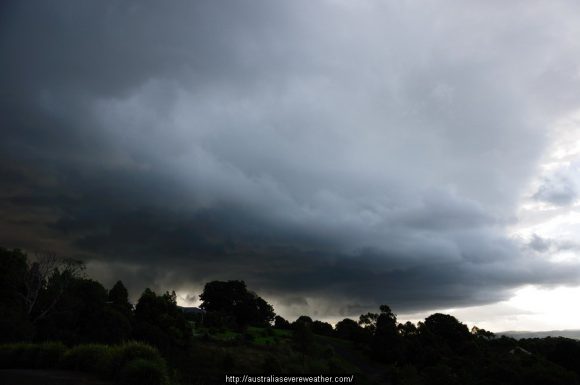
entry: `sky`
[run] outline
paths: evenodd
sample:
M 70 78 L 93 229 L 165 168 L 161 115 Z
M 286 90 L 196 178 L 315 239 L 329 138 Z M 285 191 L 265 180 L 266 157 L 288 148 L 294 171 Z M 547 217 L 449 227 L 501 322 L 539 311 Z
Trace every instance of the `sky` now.
M 418 320 L 435 311 L 449 312 L 465 322 L 497 331 L 580 328 L 580 201 L 580 4 L 576 1 L 435 1 L 321 0 L 265 1 L 2 1 L 0 13 L 0 245 L 33 253 L 48 251 L 86 261 L 89 275 L 109 286 L 121 278 L 135 299 L 146 286 L 158 291 L 176 290 L 181 305 L 194 306 L 206 281 L 240 279 L 275 306 L 276 312 L 292 320 L 302 314 L 333 322 L 389 305 L 401 320 Z

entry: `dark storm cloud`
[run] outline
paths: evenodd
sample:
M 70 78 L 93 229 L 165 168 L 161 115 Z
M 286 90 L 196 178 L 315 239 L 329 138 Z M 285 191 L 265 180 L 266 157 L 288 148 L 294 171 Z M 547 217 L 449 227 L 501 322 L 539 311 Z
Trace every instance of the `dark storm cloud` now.
M 405 310 L 489 303 L 503 298 L 516 285 L 574 283 L 578 278 L 570 266 L 549 263 L 507 236 L 506 225 L 513 223 L 516 206 L 546 145 L 545 130 L 554 120 L 578 106 L 578 49 L 575 42 L 579 9 L 571 2 L 463 2 L 400 4 L 373 2 L 153 2 L 30 1 L 4 4 L 0 34 L 2 157 L 2 241 L 9 246 L 49 247 L 90 260 L 97 276 L 118 275 L 136 290 L 152 284 L 159 288 L 197 288 L 208 279 L 242 279 L 288 308 L 318 304 L 320 315 L 350 315 L 384 302 Z M 559 199 L 552 184 L 536 194 L 538 199 Z

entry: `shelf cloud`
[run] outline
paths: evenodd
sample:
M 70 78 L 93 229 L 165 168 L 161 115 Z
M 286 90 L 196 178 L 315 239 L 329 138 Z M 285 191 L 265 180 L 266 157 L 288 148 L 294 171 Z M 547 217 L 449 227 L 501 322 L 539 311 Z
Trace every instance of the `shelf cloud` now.
M 322 316 L 354 315 L 386 302 L 399 312 L 492 303 L 507 298 L 514 288 L 526 284 L 550 285 L 579 283 L 577 263 L 556 263 L 535 250 L 547 250 L 549 245 L 537 237 L 531 247 L 507 231 L 518 222 L 517 210 L 550 143 L 547 133 L 552 124 L 579 107 L 580 98 L 580 49 L 578 43 L 580 7 L 575 1 L 539 1 L 330 2 L 121 1 L 8 2 L 2 6 L 0 29 L 0 126 L 1 239 L 4 246 L 57 252 L 82 258 L 100 274 L 125 280 L 134 291 L 145 288 L 193 290 L 210 279 L 244 279 L 252 289 L 290 309 L 295 305 L 305 312 L 315 302 Z M 569 174 L 545 178 L 532 199 L 560 206 L 572 205 L 578 194 Z

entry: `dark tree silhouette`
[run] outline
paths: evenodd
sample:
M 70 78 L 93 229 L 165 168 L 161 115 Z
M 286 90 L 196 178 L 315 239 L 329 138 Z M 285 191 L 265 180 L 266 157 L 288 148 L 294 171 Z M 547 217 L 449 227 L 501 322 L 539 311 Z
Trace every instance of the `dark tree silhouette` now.
M 112 304 L 121 308 L 124 308 L 128 310 L 132 309 L 129 299 L 128 291 L 122 282 L 122 281 L 118 280 L 115 284 L 109 291 L 108 296 L 108 301 Z
M 48 252 L 43 254 L 38 254 L 35 259 L 29 262 L 29 269 L 24 281 L 25 290 L 23 294 L 24 302 L 30 321 L 34 324 L 49 315 L 53 310 L 71 284 L 76 278 L 80 277 L 85 268 L 84 262 L 72 259 L 58 257 L 53 253 Z
M 147 287 L 140 297 L 135 307 L 135 336 L 153 344 L 163 350 L 168 350 L 175 346 L 186 346 L 190 344 L 191 338 L 191 329 L 182 311 L 177 305 L 175 292 L 167 292 L 162 295 L 158 295 Z
M 305 315 L 301 315 L 292 323 L 292 327 L 295 328 L 299 325 L 305 325 L 310 328 L 313 322 L 313 321 L 311 317 Z
M 369 313 L 361 315 L 360 315 L 358 323 L 371 334 L 374 334 L 376 327 L 376 323 L 379 315 L 375 313 L 370 313 L 369 311 Z
M 282 317 L 278 315 L 276 315 L 274 321 L 274 327 L 278 329 L 290 329 L 292 324 Z
M 361 327 L 357 322 L 351 319 L 347 318 L 338 322 L 335 326 L 336 335 L 340 338 L 348 340 L 359 343 L 363 343 L 367 341 L 369 336 L 368 332 Z
M 371 343 L 371 348 L 376 359 L 386 362 L 393 362 L 397 360 L 400 354 L 400 345 L 401 343 L 397 326 L 397 320 L 396 316 L 387 305 L 381 305 L 380 310 L 381 312 L 376 319 L 375 331 Z
M 298 320 L 293 323 L 293 340 L 295 348 L 302 354 L 302 364 L 304 368 L 306 361 L 306 355 L 312 351 L 315 344 L 314 335 L 311 329 L 311 324 L 313 323 L 306 321 L 311 317 L 301 316 Z M 305 319 L 301 320 L 302 317 L 306 318 Z
M 28 339 L 32 334 L 32 326 L 29 320 L 28 315 L 27 308 L 25 304 L 25 280 L 28 270 L 27 259 L 26 255 L 19 249 L 11 250 L 0 248 L 0 315 L 0 342 L 7 342 Z
M 326 336 L 331 336 L 335 333 L 334 332 L 332 325 L 326 322 L 318 321 L 320 320 L 316 320 L 312 322 L 311 326 L 311 330 L 316 334 Z
M 435 336 L 452 345 L 455 346 L 464 341 L 467 341 L 471 339 L 471 335 L 466 325 L 458 321 L 455 317 L 446 314 L 436 313 L 426 318 L 424 324 L 424 333 L 428 333 Z
M 203 301 L 200 307 L 206 311 L 220 313 L 226 316 L 233 316 L 238 326 L 244 328 L 249 325 L 264 326 L 270 325 L 275 316 L 272 306 L 254 293 L 247 290 L 246 285 L 244 281 L 214 281 L 206 284 L 200 298 Z

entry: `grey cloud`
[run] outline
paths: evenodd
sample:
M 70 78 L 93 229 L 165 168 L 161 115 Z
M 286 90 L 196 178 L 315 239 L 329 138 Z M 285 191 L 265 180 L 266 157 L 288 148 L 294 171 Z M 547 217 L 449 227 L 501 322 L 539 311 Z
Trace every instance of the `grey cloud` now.
M 531 241 L 529 243 L 529 247 L 536 251 L 541 252 L 545 252 L 549 250 L 552 245 L 552 240 L 542 238 L 536 234 L 533 234 L 532 237 Z
M 551 175 L 545 178 L 535 194 L 533 196 L 534 199 L 558 206 L 568 206 L 573 204 L 578 198 L 578 169 L 574 167 L 567 167 L 558 170 Z
M 503 298 L 516 285 L 570 283 L 577 279 L 568 268 L 528 256 L 505 234 L 522 190 L 528 184 L 546 144 L 543 128 L 578 105 L 578 49 L 572 42 L 580 9 L 570 2 L 541 3 L 449 2 L 406 3 L 278 2 L 229 3 L 215 2 L 61 2 L 14 2 L 4 7 L 0 43 L 1 83 L 2 159 L 2 242 L 10 246 L 55 248 L 87 258 L 100 278 L 117 273 L 136 291 L 147 285 L 196 289 L 208 279 L 243 279 L 290 309 L 319 308 L 320 314 L 348 314 L 386 302 L 399 309 L 414 310 L 492 302 Z M 537 199 L 571 202 L 551 183 L 537 194 Z
M 541 237 L 536 234 L 533 234 L 531 239 L 528 244 L 531 249 L 539 253 L 553 253 L 564 252 L 569 251 L 576 252 L 580 251 L 580 244 L 575 240 L 563 238 L 547 238 Z

